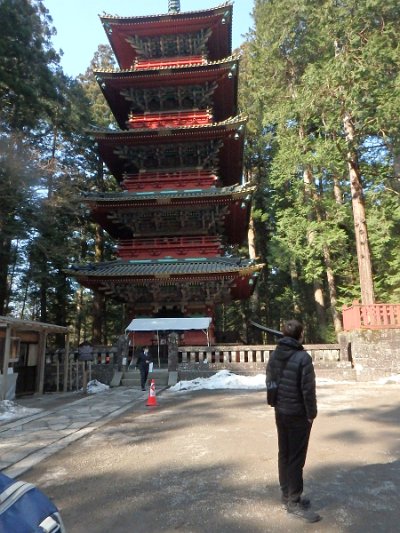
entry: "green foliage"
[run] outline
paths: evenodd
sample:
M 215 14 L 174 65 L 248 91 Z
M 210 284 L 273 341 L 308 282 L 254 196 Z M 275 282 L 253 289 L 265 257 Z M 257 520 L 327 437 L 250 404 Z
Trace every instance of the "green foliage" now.
M 243 51 L 245 72 L 241 88 L 241 106 L 250 116 L 250 144 L 253 151 L 246 161 L 248 175 L 257 174 L 259 187 L 254 212 L 261 254 L 267 265 L 268 272 L 260 281 L 258 289 L 266 298 L 265 317 L 276 323 L 289 315 L 301 316 L 309 325 L 310 338 L 332 338 L 332 325 L 323 325 L 316 313 L 313 293 L 316 283 L 323 288 L 326 317 L 330 321 L 329 300 L 339 313 L 341 305 L 360 297 L 350 190 L 348 180 L 348 151 L 353 150 L 358 154 L 366 204 L 377 301 L 399 301 L 398 221 L 399 198 L 393 185 L 393 153 L 398 153 L 400 90 L 400 59 L 397 29 L 400 7 L 397 1 L 361 1 L 312 3 L 305 0 L 281 0 L 276 2 L 256 0 L 253 13 L 255 27 Z M 344 134 L 343 121 L 345 113 L 351 113 L 355 134 L 351 147 Z M 269 155 L 268 164 L 261 168 L 256 163 Z M 328 268 L 334 277 L 334 286 L 326 280 Z
M 50 40 L 52 33 L 51 22 L 41 0 L 3 0 L 0 4 L 0 19 L 2 23 L 0 38 L 0 115 L 2 130 L 5 126 L 8 131 L 15 129 L 33 128 L 37 123 L 38 118 L 45 113 L 49 113 L 49 102 L 57 98 L 53 77 L 53 72 L 58 58 L 51 46 Z

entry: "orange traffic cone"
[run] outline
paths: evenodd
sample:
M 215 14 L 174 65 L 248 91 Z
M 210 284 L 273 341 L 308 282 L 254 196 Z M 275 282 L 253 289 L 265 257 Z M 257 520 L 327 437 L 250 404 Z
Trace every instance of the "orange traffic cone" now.
M 156 380 L 152 379 L 149 391 L 148 399 L 146 405 L 147 406 L 157 406 L 156 394 L 155 385 L 155 381 Z

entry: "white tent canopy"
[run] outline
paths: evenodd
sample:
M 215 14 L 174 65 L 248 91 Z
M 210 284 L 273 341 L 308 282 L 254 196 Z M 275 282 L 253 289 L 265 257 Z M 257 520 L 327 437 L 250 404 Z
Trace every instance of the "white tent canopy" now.
M 157 332 L 158 355 L 158 363 L 160 368 L 160 350 L 159 331 L 177 331 L 198 330 L 202 330 L 205 334 L 207 338 L 207 345 L 210 346 L 209 337 L 209 328 L 211 321 L 211 317 L 197 317 L 193 318 L 143 318 L 133 319 L 125 331 L 126 334 L 132 332 L 155 331 Z
M 199 330 L 208 330 L 211 322 L 211 317 L 196 317 L 194 318 L 141 318 L 133 319 L 126 329 L 126 332 L 151 331 L 166 331 Z

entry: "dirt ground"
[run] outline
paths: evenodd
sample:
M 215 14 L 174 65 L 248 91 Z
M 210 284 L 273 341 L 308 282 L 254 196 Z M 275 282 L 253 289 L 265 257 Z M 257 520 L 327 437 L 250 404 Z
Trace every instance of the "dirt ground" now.
M 153 533 L 158 532 L 211 533 L 322 532 L 393 533 L 400 530 L 400 508 L 398 497 L 400 482 L 400 385 L 352 384 L 319 385 L 318 390 L 319 414 L 313 427 L 305 473 L 305 494 L 312 499 L 313 507 L 324 519 L 316 524 L 307 524 L 288 515 L 280 505 L 277 481 L 277 446 L 273 410 L 266 405 L 264 391 L 204 391 L 180 393 L 164 392 L 157 396 L 158 407 L 138 406 L 30 470 L 23 478 L 36 484 L 55 500 L 61 511 L 68 533 Z

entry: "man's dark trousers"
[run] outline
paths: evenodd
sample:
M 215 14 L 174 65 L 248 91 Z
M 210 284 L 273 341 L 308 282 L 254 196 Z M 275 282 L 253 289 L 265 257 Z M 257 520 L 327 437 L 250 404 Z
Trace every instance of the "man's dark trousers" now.
M 294 502 L 298 501 L 303 491 L 303 469 L 305 464 L 310 433 L 312 425 L 305 416 L 295 416 L 282 414 L 276 411 L 275 414 L 278 437 L 278 444 L 279 448 L 278 459 L 279 480 L 283 498 L 288 500 L 288 502 Z
M 149 371 L 149 364 L 142 362 L 139 366 L 141 378 L 141 388 L 144 389 L 145 387 Z

